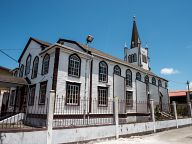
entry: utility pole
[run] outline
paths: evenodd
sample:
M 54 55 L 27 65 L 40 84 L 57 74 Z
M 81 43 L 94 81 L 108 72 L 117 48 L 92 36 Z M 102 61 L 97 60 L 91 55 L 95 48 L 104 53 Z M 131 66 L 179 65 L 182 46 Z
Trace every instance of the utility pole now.
M 190 102 L 190 93 L 189 84 L 190 84 L 188 80 L 186 83 L 188 88 L 187 97 L 187 103 Z

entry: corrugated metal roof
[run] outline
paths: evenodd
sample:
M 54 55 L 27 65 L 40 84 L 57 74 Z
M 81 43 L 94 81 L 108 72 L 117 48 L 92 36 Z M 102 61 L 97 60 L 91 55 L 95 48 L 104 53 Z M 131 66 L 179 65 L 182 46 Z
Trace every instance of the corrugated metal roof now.
M 188 90 L 179 90 L 175 91 L 170 91 L 169 93 L 169 97 L 182 97 L 187 96 L 187 94 Z M 192 92 L 191 90 L 188 92 Z
M 22 85 L 27 85 L 27 81 L 23 78 L 16 77 L 10 76 L 0 75 L 0 82 L 5 83 L 15 84 Z

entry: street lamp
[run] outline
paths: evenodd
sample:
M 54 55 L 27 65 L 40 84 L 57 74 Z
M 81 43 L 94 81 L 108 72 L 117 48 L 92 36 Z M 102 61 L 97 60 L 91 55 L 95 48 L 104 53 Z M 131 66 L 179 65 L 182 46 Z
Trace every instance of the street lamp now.
M 87 44 L 92 42 L 94 38 L 93 36 L 89 35 L 88 35 L 86 39 L 87 43 Z

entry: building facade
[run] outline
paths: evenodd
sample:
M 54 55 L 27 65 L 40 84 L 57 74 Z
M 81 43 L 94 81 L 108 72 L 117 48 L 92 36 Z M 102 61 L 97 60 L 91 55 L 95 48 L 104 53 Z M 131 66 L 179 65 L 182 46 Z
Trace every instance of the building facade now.
M 23 51 L 19 59 L 19 70 L 16 76 L 25 78 L 28 84 L 25 88 L 21 89 L 19 94 L 17 96 L 17 104 L 12 105 L 16 107 L 21 107 L 21 105 L 26 105 L 28 109 L 32 111 L 33 107 L 39 108 L 46 107 L 49 100 L 49 96 L 48 94 L 50 90 L 55 90 L 57 98 L 64 98 L 64 101 L 55 101 L 55 114 L 59 114 L 59 110 L 57 111 L 59 103 L 63 103 L 62 112 L 66 113 L 74 110 L 78 113 L 86 112 L 90 114 L 100 109 L 107 110 L 109 107 L 109 101 L 116 97 L 123 101 L 119 113 L 124 113 L 127 117 L 131 115 L 133 119 L 144 115 L 149 114 L 149 100 L 154 99 L 156 105 L 159 105 L 162 111 L 166 111 L 169 109 L 162 104 L 168 103 L 168 97 L 167 80 L 158 76 L 150 71 L 148 56 L 148 48 L 143 48 L 138 34 L 135 17 L 134 17 L 131 44 L 130 49 L 125 46 L 124 51 L 125 53 L 124 60 L 117 58 L 98 50 L 94 48 L 90 48 L 88 45 L 84 45 L 72 40 L 60 39 L 54 44 L 51 44 L 34 38 L 30 38 Z M 84 110 L 80 109 L 81 105 L 86 105 Z M 98 104 L 92 104 L 95 99 Z M 113 112 L 113 108 L 109 109 Z M 15 101 L 12 103 L 16 103 L 16 99 Z

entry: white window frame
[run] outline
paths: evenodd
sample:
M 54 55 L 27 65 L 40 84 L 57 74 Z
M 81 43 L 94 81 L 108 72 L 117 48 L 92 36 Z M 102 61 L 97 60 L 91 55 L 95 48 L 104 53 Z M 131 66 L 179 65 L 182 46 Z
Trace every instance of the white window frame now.
M 108 80 L 108 66 L 106 62 L 102 61 L 99 63 L 99 82 L 107 82 Z
M 133 91 L 126 91 L 126 106 L 129 107 L 133 107 Z
M 66 105 L 70 105 L 79 106 L 80 102 L 80 88 L 81 84 L 79 83 L 70 82 L 66 82 Z
M 101 107 L 107 107 L 108 105 L 108 87 L 104 87 L 98 86 L 98 106 Z

